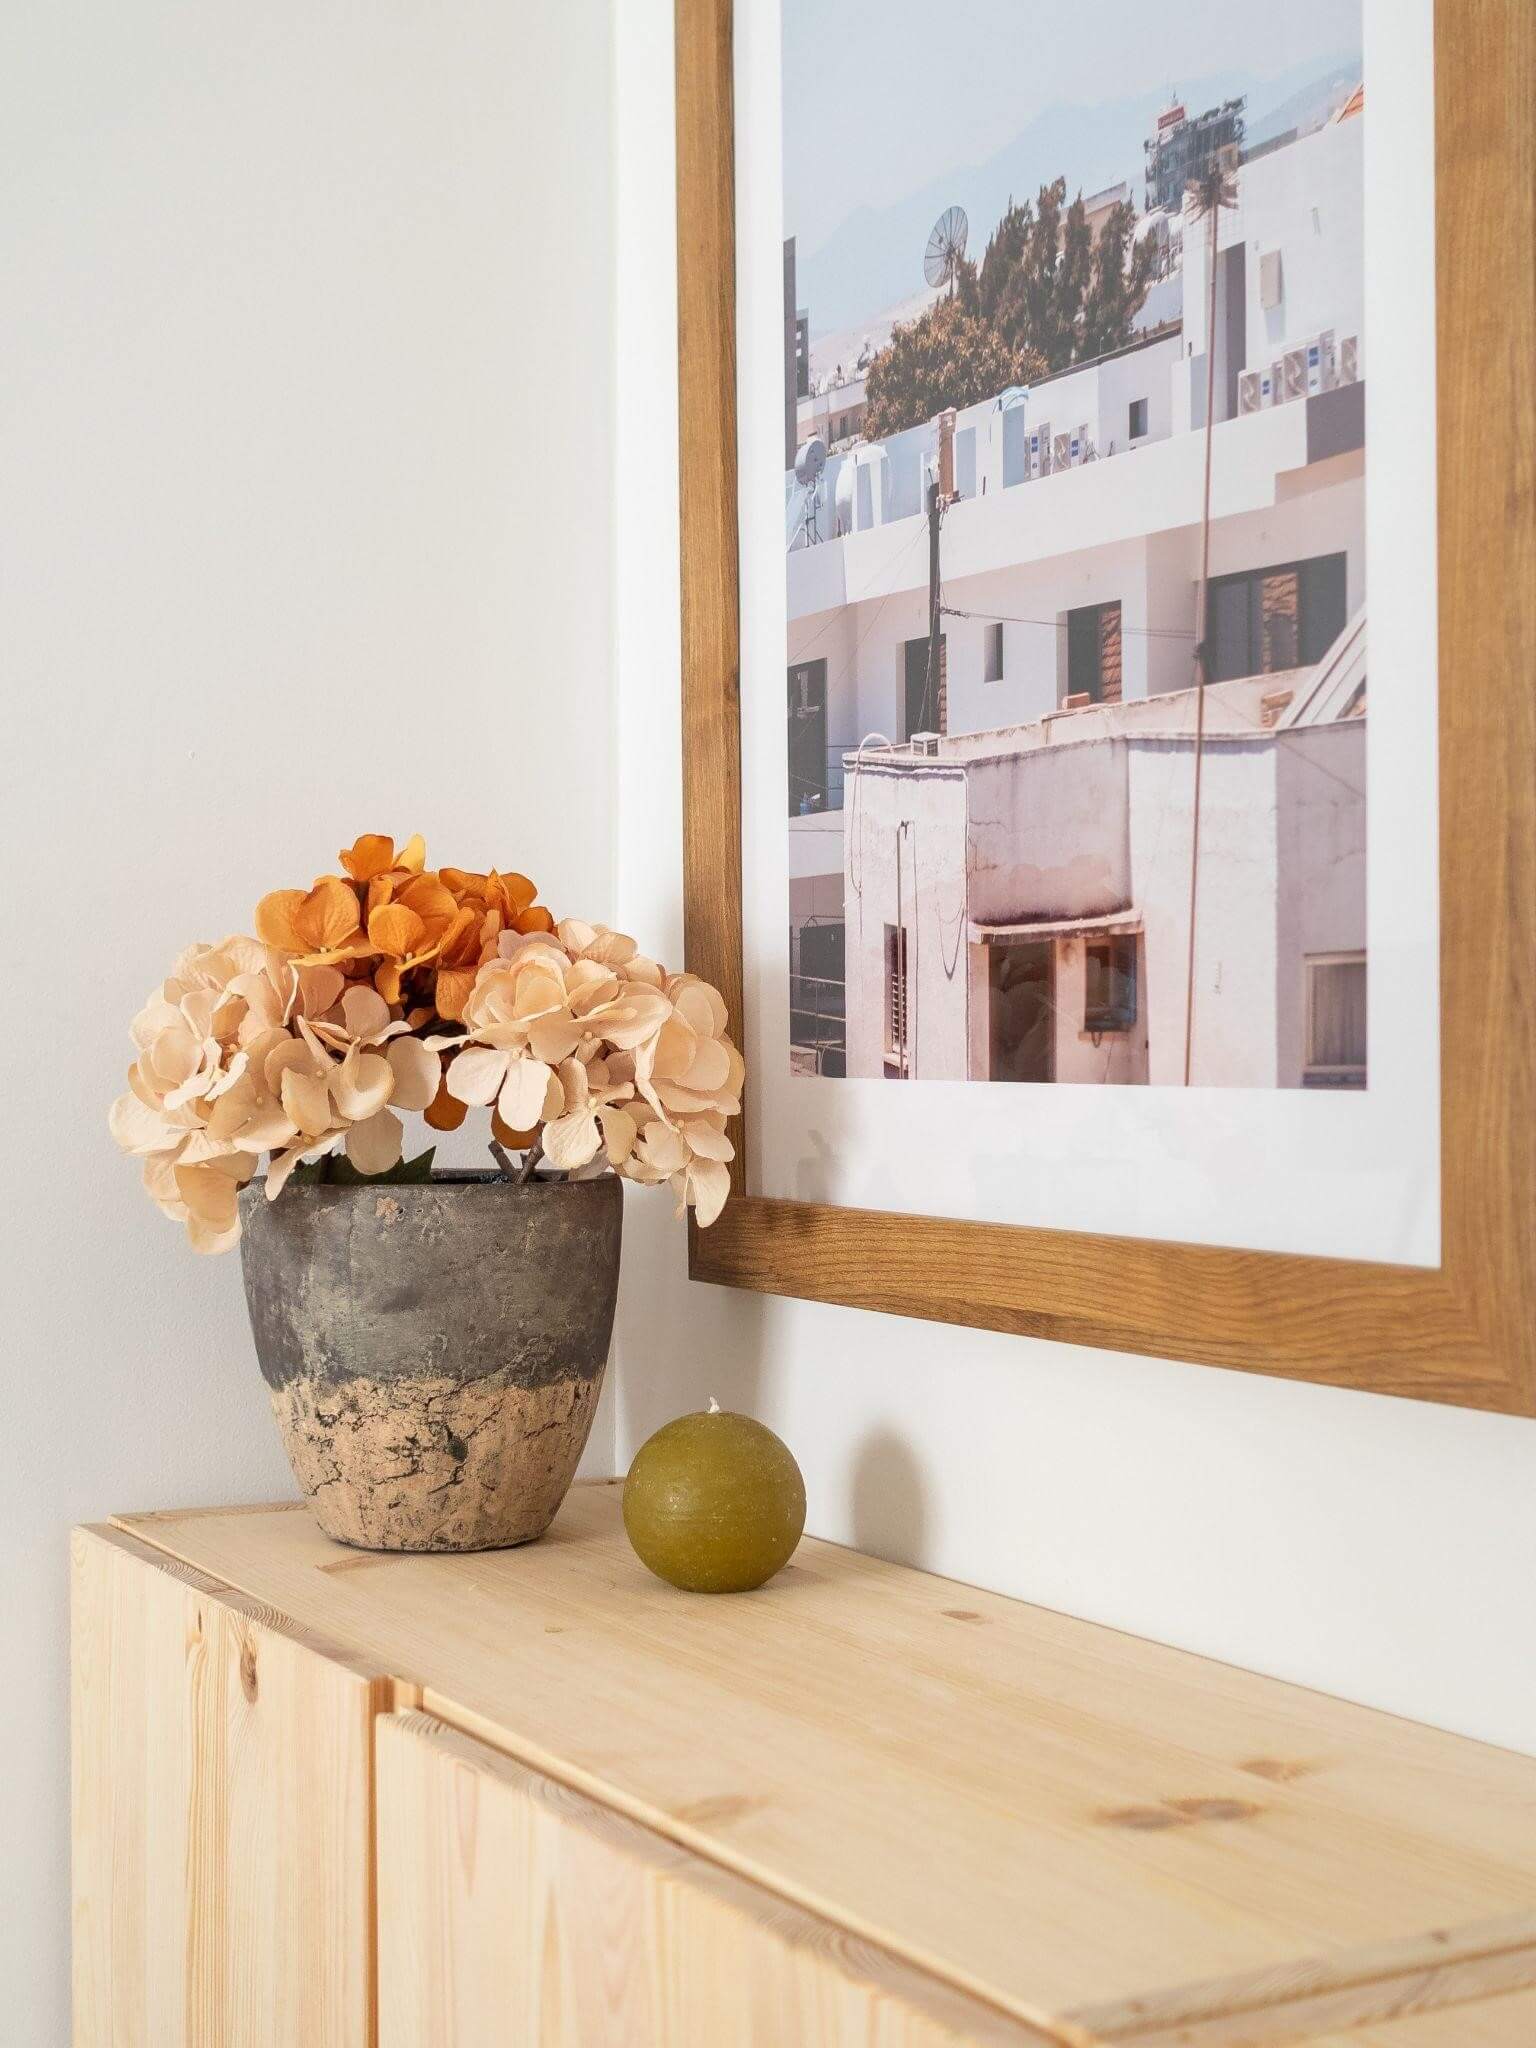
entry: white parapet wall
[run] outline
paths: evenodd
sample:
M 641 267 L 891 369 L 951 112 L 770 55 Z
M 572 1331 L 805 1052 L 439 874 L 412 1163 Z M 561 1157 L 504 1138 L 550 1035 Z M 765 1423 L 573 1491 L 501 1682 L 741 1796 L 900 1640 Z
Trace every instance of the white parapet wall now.
M 1069 714 L 1018 730 L 943 742 L 931 758 L 902 749 L 868 751 L 849 764 L 844 820 L 848 1073 L 942 1080 L 993 1078 L 998 1046 L 987 1016 L 990 948 L 1041 943 L 1051 947 L 1053 1048 L 1039 1079 L 1181 1085 L 1185 1077 L 1192 900 L 1195 932 L 1190 1078 L 1194 1086 L 1301 1086 L 1307 959 L 1365 951 L 1365 717 L 1282 731 L 1262 721 L 1272 676 L 1211 688 L 1201 744 L 1198 858 L 1193 834 L 1196 693 Z M 1136 939 L 1135 1027 L 1107 1049 L 1085 1014 L 1085 947 L 1111 933 Z M 906 930 L 905 962 L 898 967 L 891 934 Z M 1282 682 L 1303 686 L 1313 671 L 1296 671 Z M 905 1011 L 892 980 L 905 974 Z

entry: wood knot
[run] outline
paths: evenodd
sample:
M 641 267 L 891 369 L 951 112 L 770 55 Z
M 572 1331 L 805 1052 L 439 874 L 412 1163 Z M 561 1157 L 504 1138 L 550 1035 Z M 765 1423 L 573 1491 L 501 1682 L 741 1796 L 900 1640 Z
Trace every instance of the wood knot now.
M 983 1621 L 984 1617 L 977 1611 L 963 1608 L 941 1610 L 944 1617 L 963 1623 L 977 1623 Z
M 1104 1824 L 1143 1831 L 1156 1831 L 1192 1825 L 1203 1822 L 1229 1822 L 1253 1818 L 1264 1810 L 1254 1802 L 1226 1797 L 1167 1799 L 1155 1805 L 1133 1806 L 1103 1811 L 1097 1816 Z
M 1104 1824 L 1144 1831 L 1153 1831 L 1177 1827 L 1184 1824 L 1182 1817 L 1165 1806 L 1138 1806 L 1103 1811 L 1098 1817 Z
M 1246 1772 L 1276 1783 L 1289 1782 L 1307 1775 L 1317 1767 L 1307 1762 L 1260 1756 L 1242 1762 L 1238 1767 Z
M 675 1818 L 683 1823 L 704 1826 L 726 1824 L 743 1818 L 763 1808 L 768 1802 L 762 1798 L 743 1795 L 721 1794 L 701 1798 L 675 1810 Z
M 1191 1821 L 1234 1821 L 1252 1818 L 1262 1811 L 1260 1806 L 1251 1801 L 1227 1797 L 1204 1797 L 1179 1799 L 1168 1802 L 1180 1815 Z
M 242 1645 L 239 1663 L 240 1682 L 246 1700 L 252 1704 L 256 1702 L 259 1690 L 257 1670 L 257 1656 L 254 1642 L 248 1638 Z

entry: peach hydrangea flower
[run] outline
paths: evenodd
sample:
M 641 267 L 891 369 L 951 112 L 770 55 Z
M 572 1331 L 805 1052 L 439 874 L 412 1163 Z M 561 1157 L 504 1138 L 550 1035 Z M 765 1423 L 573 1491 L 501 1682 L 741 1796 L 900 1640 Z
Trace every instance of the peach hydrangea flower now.
M 402 1159 L 402 1111 L 420 1111 L 436 1130 L 458 1129 L 471 1106 L 490 1106 L 493 1135 L 551 1167 L 578 1177 L 613 1171 L 642 1184 L 668 1184 L 702 1224 L 714 1221 L 729 1191 L 727 1118 L 739 1112 L 744 1070 L 719 993 L 692 974 L 669 975 L 625 934 L 572 918 L 557 925 L 525 875 L 427 866 L 424 841 L 364 833 L 337 856 L 342 872 L 261 899 L 255 936 L 188 948 L 133 1022 L 135 1059 L 109 1122 L 118 1145 L 143 1161 L 144 1187 L 201 1252 L 226 1249 L 240 1237 L 238 1196 L 267 1154 L 266 1197 L 275 1199 L 299 1163 L 342 1146 L 359 1173 L 386 1174 Z
M 481 967 L 464 1006 L 465 1040 L 448 1068 L 447 1092 L 469 1105 L 495 1102 L 502 1121 L 517 1131 L 562 1116 L 566 1106 L 558 1068 L 565 1061 L 593 1059 L 604 1047 L 631 1051 L 665 1023 L 668 1006 L 660 992 L 639 981 L 624 981 L 612 968 L 595 959 L 573 960 L 556 937 L 503 933 L 496 958 Z
M 573 1171 L 585 1168 L 602 1154 L 606 1164 L 620 1168 L 633 1149 L 638 1128 L 627 1106 L 634 1098 L 633 1063 L 617 1052 L 611 1059 L 595 1058 L 585 1063 L 573 1058 L 562 1062 L 558 1070 L 563 1106 L 562 1112 L 543 1126 L 543 1154 L 555 1167 Z
M 342 981 L 334 972 L 300 971 L 254 939 L 234 936 L 218 946 L 189 947 L 133 1022 L 132 1034 L 138 1055 L 128 1073 L 128 1091 L 113 1104 L 108 1124 L 119 1147 L 144 1159 L 144 1186 L 166 1214 L 185 1223 L 193 1249 L 212 1253 L 229 1247 L 240 1235 L 235 1197 L 254 1172 L 258 1153 L 295 1135 L 265 1079 L 266 1062 L 291 1036 L 286 1020 L 335 1001 Z
M 394 1108 L 425 1109 L 438 1089 L 439 1061 L 419 1039 L 399 1036 L 408 1030 L 371 987 L 347 987 L 334 967 L 299 966 L 249 938 L 190 948 L 135 1020 L 132 1033 L 140 1054 L 130 1070 L 128 1092 L 113 1105 L 109 1127 L 121 1148 L 145 1159 L 145 1186 L 166 1214 L 186 1224 L 194 1250 L 225 1250 L 240 1236 L 236 1199 L 264 1151 L 272 1154 L 265 1192 L 274 1199 L 300 1160 L 330 1149 L 340 1137 L 359 1172 L 384 1171 L 400 1158 L 402 1127 Z
M 730 1191 L 729 1169 L 724 1161 L 695 1152 L 691 1136 L 669 1123 L 643 1102 L 633 1111 L 638 1133 L 635 1149 L 618 1170 L 626 1177 L 645 1185 L 670 1184 L 677 1198 L 677 1213 L 680 1218 L 691 1205 L 700 1225 L 705 1227 L 716 1219 Z M 727 1159 L 734 1154 L 728 1140 L 724 1140 Z
M 439 1061 L 419 1038 L 401 1035 L 409 1030 L 372 987 L 357 985 L 348 988 L 333 1008 L 313 1021 L 300 1017 L 297 1034 L 270 1052 L 265 1075 L 295 1130 L 282 1150 L 275 1152 L 265 1183 L 268 1198 L 274 1200 L 299 1160 L 328 1149 L 338 1136 L 344 1138 L 346 1156 L 358 1172 L 372 1174 L 390 1170 L 402 1156 L 403 1128 L 396 1109 L 426 1110 L 437 1094 Z

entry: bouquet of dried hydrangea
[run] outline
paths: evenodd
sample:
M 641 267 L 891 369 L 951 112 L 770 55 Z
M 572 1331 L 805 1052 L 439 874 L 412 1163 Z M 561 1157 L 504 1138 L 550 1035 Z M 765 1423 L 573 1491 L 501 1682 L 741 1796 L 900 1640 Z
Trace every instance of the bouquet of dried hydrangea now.
M 580 1178 L 610 1170 L 645 1184 L 667 1183 L 702 1225 L 714 1221 L 729 1191 L 727 1117 L 739 1113 L 744 1067 L 719 992 L 691 974 L 669 974 L 624 935 L 575 920 L 556 922 L 521 874 L 428 868 L 419 836 L 397 851 L 391 838 L 367 834 L 338 856 L 344 873 L 266 896 L 256 909 L 256 935 L 189 947 L 134 1021 L 129 1090 L 112 1105 L 111 1133 L 123 1150 L 143 1158 L 145 1189 L 202 1253 L 226 1250 L 240 1238 L 237 1196 L 267 1154 L 266 1196 L 273 1200 L 296 1170 L 311 1178 L 426 1178 L 432 1154 L 405 1161 L 400 1111 L 417 1112 L 437 1131 L 458 1129 L 472 1107 L 488 1108 L 496 1144 L 523 1151 L 523 1178 L 539 1163 Z

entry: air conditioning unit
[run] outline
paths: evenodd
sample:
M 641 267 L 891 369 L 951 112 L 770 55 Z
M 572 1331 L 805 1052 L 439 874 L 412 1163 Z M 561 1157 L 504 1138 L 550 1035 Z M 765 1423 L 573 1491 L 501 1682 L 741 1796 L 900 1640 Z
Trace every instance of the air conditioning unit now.
M 931 758 L 939 756 L 941 735 L 936 732 L 916 732 L 911 736 L 910 745 L 912 753 L 916 756 Z
M 1282 359 L 1283 397 L 1286 402 L 1305 396 L 1307 387 L 1307 353 L 1304 347 L 1286 352 Z
M 1306 389 L 1309 396 L 1319 395 L 1323 388 L 1322 355 L 1320 342 L 1314 341 L 1305 345 L 1306 367 Z
M 1322 389 L 1326 391 L 1336 388 L 1339 381 L 1338 352 L 1334 330 L 1326 330 L 1318 336 L 1321 355 Z
M 1359 378 L 1359 344 L 1357 336 L 1345 336 L 1339 346 L 1339 383 L 1344 384 L 1355 384 Z
M 1037 432 L 1032 438 L 1032 446 L 1038 444 L 1038 467 L 1034 473 L 1040 476 L 1050 475 L 1052 466 L 1051 459 L 1052 440 L 1050 423 L 1042 423 Z
M 1074 437 L 1068 432 L 1057 433 L 1054 439 L 1052 454 L 1052 470 L 1062 470 L 1071 467 L 1074 459 Z
M 1256 371 L 1245 371 L 1240 374 L 1238 382 L 1238 412 L 1240 416 L 1254 413 L 1263 409 L 1267 399 L 1266 387 L 1268 380 Z
M 1079 452 L 1076 459 L 1084 463 L 1090 462 L 1096 459 L 1096 446 L 1090 435 L 1088 424 L 1080 425 L 1076 439 Z

